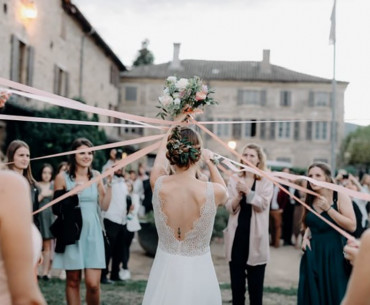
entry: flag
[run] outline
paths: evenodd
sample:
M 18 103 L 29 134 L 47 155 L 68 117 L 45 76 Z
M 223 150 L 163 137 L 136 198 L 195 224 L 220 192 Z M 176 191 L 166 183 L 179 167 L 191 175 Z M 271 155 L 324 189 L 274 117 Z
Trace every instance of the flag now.
M 331 24 L 329 40 L 329 44 L 335 44 L 336 42 L 336 0 L 334 0 L 333 8 L 332 11 L 330 21 L 331 19 Z

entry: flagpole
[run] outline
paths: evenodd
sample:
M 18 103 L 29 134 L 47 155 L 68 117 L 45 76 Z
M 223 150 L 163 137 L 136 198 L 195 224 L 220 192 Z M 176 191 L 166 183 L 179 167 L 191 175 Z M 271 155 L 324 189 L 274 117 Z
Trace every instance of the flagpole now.
M 331 127 L 331 167 L 333 176 L 337 175 L 336 174 L 336 148 L 337 132 L 336 115 L 336 83 L 336 0 L 334 0 L 334 3 L 332 15 L 332 31 L 331 36 L 332 34 L 333 50 L 333 68 L 332 87 L 332 91 L 331 104 L 332 108 Z

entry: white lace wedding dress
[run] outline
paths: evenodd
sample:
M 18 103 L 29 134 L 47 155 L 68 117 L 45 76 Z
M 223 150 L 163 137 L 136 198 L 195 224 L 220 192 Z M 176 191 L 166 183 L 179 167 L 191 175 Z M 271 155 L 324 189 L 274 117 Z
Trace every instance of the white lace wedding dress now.
M 207 183 L 206 196 L 206 201 L 201 210 L 199 219 L 194 224 L 193 229 L 186 234 L 184 240 L 180 241 L 176 239 L 174 230 L 167 225 L 167 217 L 163 212 L 159 193 L 164 175 L 156 180 L 156 182 L 153 194 L 153 206 L 155 218 L 155 222 L 159 237 L 159 241 L 157 251 L 149 277 L 142 305 L 222 305 L 220 289 L 213 264 L 210 251 L 210 241 L 217 207 L 215 206 L 213 186 L 212 183 Z

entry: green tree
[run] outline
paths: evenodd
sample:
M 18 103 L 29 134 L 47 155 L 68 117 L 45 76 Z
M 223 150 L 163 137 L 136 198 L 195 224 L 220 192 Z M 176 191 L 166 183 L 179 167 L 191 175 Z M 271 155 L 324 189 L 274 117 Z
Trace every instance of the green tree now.
M 362 127 L 349 134 L 345 139 L 342 144 L 340 156 L 340 160 L 342 165 L 349 165 L 357 167 L 357 168 L 362 167 L 369 169 L 370 165 L 370 126 Z
M 6 145 L 17 138 L 24 141 L 30 146 L 31 158 L 54 154 L 62 152 L 69 151 L 72 143 L 77 138 L 84 137 L 90 140 L 94 146 L 105 144 L 107 140 L 106 135 L 104 130 L 99 130 L 98 126 L 73 125 L 48 123 L 20 122 L 13 122 L 9 121 L 7 124 L 7 134 Z M 36 110 L 32 112 L 32 116 L 40 117 L 87 121 L 98 121 L 98 115 L 93 115 L 90 119 L 87 113 L 81 111 L 59 107 L 51 107 L 44 110 Z M 68 155 L 63 157 L 59 157 L 34 161 L 32 163 L 32 168 L 35 178 L 39 179 L 39 171 L 43 163 L 51 163 L 55 169 L 59 163 L 68 159 Z M 94 155 L 93 167 L 100 171 L 106 159 L 105 151 L 96 151 Z M 30 112 L 24 109 L 15 108 L 8 105 L 5 113 L 21 115 L 30 115 Z
M 142 43 L 142 47 L 139 51 L 138 57 L 136 59 L 133 63 L 133 66 L 138 67 L 136 66 L 147 65 L 153 64 L 154 60 L 154 56 L 152 52 L 147 48 L 149 44 L 149 40 L 147 39 L 145 39 Z

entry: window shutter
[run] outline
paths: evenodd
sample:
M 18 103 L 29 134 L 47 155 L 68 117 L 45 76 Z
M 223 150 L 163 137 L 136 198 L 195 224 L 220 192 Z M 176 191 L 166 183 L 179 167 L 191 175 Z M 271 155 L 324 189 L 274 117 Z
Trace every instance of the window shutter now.
M 34 62 L 34 48 L 30 46 L 27 49 L 27 56 L 28 54 L 27 61 L 27 85 L 32 86 L 33 84 L 33 80 Z
M 54 65 L 54 77 L 53 92 L 56 94 L 60 93 L 58 92 L 59 76 L 59 69 L 57 65 Z
M 291 98 L 291 93 L 289 90 L 287 93 L 287 105 L 290 107 L 292 105 Z
M 11 35 L 11 55 L 10 64 L 11 62 L 10 71 L 10 80 L 17 82 L 19 82 L 19 48 L 20 44 L 18 39 L 17 39 L 15 35 Z
M 299 141 L 300 135 L 300 122 L 294 122 L 294 140 Z
M 65 80 L 64 96 L 67 97 L 68 97 L 69 93 L 69 74 L 68 72 L 64 72 Z
M 237 105 L 242 105 L 243 103 L 243 91 L 239 89 L 237 93 Z
M 311 122 L 307 122 L 306 127 L 306 139 L 308 140 L 312 140 L 312 131 L 313 123 Z
M 240 139 L 241 137 L 241 129 L 242 125 L 239 123 L 235 124 L 232 124 L 232 135 L 234 139 Z M 240 121 L 240 119 L 236 118 L 238 119 L 234 119 L 233 121 Z
M 266 139 L 266 124 L 265 122 L 261 122 L 260 125 L 260 138 L 262 139 Z
M 285 106 L 284 101 L 284 91 L 280 91 L 280 106 Z
M 276 126 L 275 122 L 271 122 L 270 125 L 270 139 L 275 139 L 275 124 Z
M 260 105 L 262 106 L 266 106 L 266 90 L 262 90 L 260 93 Z
M 310 107 L 314 107 L 314 93 L 315 92 L 311 91 L 309 93 L 309 102 L 308 106 Z

